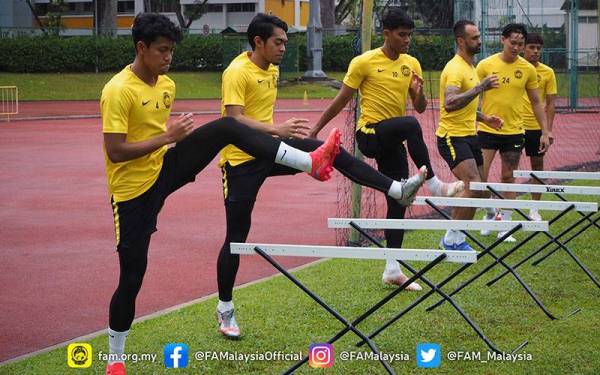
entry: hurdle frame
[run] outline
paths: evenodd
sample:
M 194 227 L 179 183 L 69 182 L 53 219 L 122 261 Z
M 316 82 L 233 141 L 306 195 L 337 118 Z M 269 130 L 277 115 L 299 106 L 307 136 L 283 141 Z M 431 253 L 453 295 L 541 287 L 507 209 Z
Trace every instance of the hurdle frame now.
M 418 260 L 431 260 L 422 269 L 417 272 L 405 283 L 388 294 L 359 316 L 350 322 L 326 303 L 320 297 L 305 286 L 269 255 L 291 255 L 290 250 L 286 253 L 284 248 L 293 249 L 298 253 L 298 249 L 307 249 L 301 256 L 315 256 L 315 251 L 307 248 L 318 248 L 327 250 L 330 256 L 336 247 L 340 253 L 355 248 L 326 246 L 285 245 L 242 243 L 231 243 L 231 252 L 235 254 L 258 254 L 291 281 L 305 293 L 345 326 L 342 330 L 326 342 L 332 344 L 350 331 L 362 339 L 375 354 L 379 353 L 377 346 L 355 326 L 370 316 L 407 287 L 435 266 L 444 260 L 450 259 L 457 262 L 473 261 L 477 259 L 475 252 L 435 250 L 429 250 L 422 254 L 415 254 L 426 249 L 385 249 L 385 252 L 379 251 L 375 253 L 376 249 L 370 248 L 359 249 L 346 258 L 386 259 L 396 257 L 411 259 L 416 255 Z M 305 357 L 286 370 L 284 374 L 291 374 L 309 360 L 307 355 Z M 378 356 L 380 362 L 388 374 L 396 374 L 382 356 Z M 373 257 L 374 253 L 378 256 Z
M 536 192 L 541 192 L 545 186 L 549 186 L 559 189 L 563 192 L 567 193 L 584 195 L 589 194 L 596 195 L 600 195 L 600 187 L 590 187 L 570 186 L 525 184 L 492 183 L 482 182 L 470 182 L 470 190 L 488 190 L 499 199 L 504 200 L 504 196 L 496 189 L 506 192 L 523 192 L 527 193 Z M 549 241 L 539 249 L 527 257 L 529 259 L 544 249 L 552 243 L 554 243 L 563 249 L 596 286 L 600 289 L 600 283 L 595 276 L 567 246 L 557 239 L 565 235 L 571 230 L 581 223 L 591 218 L 594 214 L 593 212 L 576 221 L 576 225 L 569 226 L 568 230 L 564 230 L 555 236 L 547 231 L 542 232 L 549 238 Z M 572 204 L 549 221 L 550 225 L 568 212 L 575 209 L 575 205 L 570 202 L 564 202 Z M 540 232 L 536 232 L 514 246 L 519 247 L 528 242 Z M 522 217 L 527 220 L 532 221 L 530 217 L 519 209 L 513 209 Z M 505 272 L 489 282 L 488 286 L 494 284 L 502 278 L 506 276 Z M 511 254 L 515 247 L 505 254 Z M 516 264 L 511 267 L 514 269 L 518 268 Z M 525 262 L 518 262 L 522 264 Z
M 0 86 L 0 115 L 7 115 L 7 121 L 10 122 L 10 116 L 13 115 L 18 114 L 19 111 L 18 88 L 17 86 Z

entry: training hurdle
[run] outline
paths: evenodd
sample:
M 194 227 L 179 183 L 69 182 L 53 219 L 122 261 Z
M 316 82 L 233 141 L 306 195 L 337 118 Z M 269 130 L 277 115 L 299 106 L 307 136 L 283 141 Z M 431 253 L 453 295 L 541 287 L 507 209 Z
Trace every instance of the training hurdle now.
M 577 202 L 571 203 L 547 201 L 499 200 L 476 198 L 457 198 L 435 197 L 417 197 L 414 203 L 416 205 L 428 205 L 448 220 L 452 220 L 450 216 L 438 207 L 438 205 L 458 207 L 469 207 L 480 208 L 487 207 L 516 209 L 514 208 L 535 208 L 543 210 L 547 210 L 562 211 L 573 205 L 583 210 L 597 210 L 597 205 L 593 203 Z M 555 315 L 550 312 L 531 288 L 521 277 L 516 271 L 514 267 L 510 266 L 503 260 L 524 245 L 527 241 L 524 241 L 499 257 L 491 252 L 489 254 L 493 257 L 495 262 L 490 264 L 450 293 L 451 297 L 489 271 L 498 264 L 502 265 L 506 269 L 505 274 L 511 273 L 522 287 L 549 319 L 553 320 L 558 319 Z M 483 249 L 487 247 L 468 232 L 461 230 L 474 244 Z M 441 300 L 426 309 L 430 312 L 445 302 Z M 532 237 L 540 231 L 547 231 L 550 225 L 553 221 L 543 223 L 548 224 L 543 228 L 529 236 Z M 495 244 L 499 244 L 510 235 L 506 234 L 500 238 L 496 240 Z M 580 309 L 576 308 L 567 317 L 577 313 Z M 507 221 L 507 224 L 520 222 Z M 536 221 L 527 221 L 528 225 Z
M 569 180 L 600 180 L 600 172 L 582 172 L 560 171 L 543 171 L 521 170 L 517 170 L 512 172 L 514 177 L 528 177 L 543 185 L 546 185 L 542 179 L 555 179 L 560 180 L 564 179 Z M 578 236 L 593 225 L 598 229 L 600 229 L 600 225 L 597 223 L 599 219 L 593 220 L 590 218 L 586 220 L 590 224 L 583 227 L 576 233 L 569 238 L 565 243 Z M 554 253 L 559 250 L 558 246 L 532 263 L 535 267 L 537 265 Z M 568 201 L 562 194 L 555 192 L 552 194 L 564 202 Z M 577 211 L 580 216 L 584 217 L 585 215 L 582 211 Z
M 344 328 L 331 338 L 328 343 L 332 344 L 346 334 L 351 331 L 367 343 L 373 352 L 378 355 L 379 351 L 374 343 L 355 327 L 360 323 L 397 295 L 413 282 L 418 279 L 442 261 L 464 263 L 476 262 L 477 258 L 476 252 L 434 250 L 434 249 L 386 249 L 346 247 L 270 244 L 237 243 L 231 243 L 231 254 L 250 255 L 258 254 L 297 286 L 306 294 L 345 326 Z M 315 293 L 309 289 L 271 257 L 274 256 L 294 256 L 362 259 L 386 259 L 428 261 L 429 263 L 411 277 L 406 283 L 392 291 L 361 315 L 350 322 L 325 302 Z M 309 360 L 305 357 L 285 371 L 286 375 L 292 373 Z M 384 356 L 378 356 L 380 362 L 389 374 L 394 374 L 393 368 L 385 361 Z
M 6 115 L 9 122 L 10 120 L 10 115 L 18 114 L 18 88 L 15 86 L 0 86 L 0 115 Z
M 600 187 L 567 186 L 556 185 L 520 184 L 477 182 L 470 182 L 470 190 L 488 190 L 496 197 L 503 200 L 504 198 L 500 192 L 507 192 L 528 193 L 537 192 L 541 193 L 548 192 L 559 192 L 568 194 L 585 195 L 600 195 Z M 588 213 L 564 230 L 555 236 L 546 231 L 542 232 L 550 239 L 544 245 L 513 266 L 511 266 L 515 269 L 553 243 L 565 251 L 598 288 L 600 288 L 600 283 L 597 279 L 573 252 L 573 251 L 566 246 L 566 242 L 562 242 L 558 239 L 564 236 L 585 221 L 591 221 L 588 225 L 588 227 L 597 222 L 590 220 L 597 210 L 597 203 L 596 208 Z M 578 207 L 572 202 L 561 202 L 570 205 L 548 222 L 551 224 L 568 212 Z M 514 209 L 518 214 L 527 220 L 531 220 L 531 218 L 519 209 Z M 492 285 L 506 275 L 505 272 L 487 284 Z M 518 246 L 531 240 L 538 233 L 534 233 L 522 241 Z M 569 240 L 576 238 L 572 236 Z M 577 211 L 586 211 L 577 209 Z

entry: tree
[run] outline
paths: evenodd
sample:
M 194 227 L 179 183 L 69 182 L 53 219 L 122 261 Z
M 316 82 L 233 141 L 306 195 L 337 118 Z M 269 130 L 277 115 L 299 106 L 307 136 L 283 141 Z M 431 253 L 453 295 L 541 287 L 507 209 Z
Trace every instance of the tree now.
M 181 28 L 184 30 L 188 30 L 193 21 L 201 18 L 207 11 L 208 6 L 206 4 L 208 0 L 195 0 L 193 4 L 186 5 L 183 12 L 182 11 L 181 0 L 177 0 L 177 6 L 175 12 Z
M 340 0 L 335 7 L 335 23 L 340 24 L 347 19 L 348 16 L 352 15 L 357 16 L 359 8 L 361 4 L 361 0 Z M 351 20 L 351 24 L 356 24 L 358 20 L 355 19 Z
M 335 0 L 321 0 L 320 5 L 320 11 L 322 26 L 325 30 L 329 29 L 333 29 L 336 23 L 335 10 Z
M 31 0 L 26 0 L 26 2 L 29 8 L 37 23 L 39 28 L 41 29 L 44 34 L 48 35 L 48 34 L 44 26 L 39 17 L 38 12 L 32 3 Z
M 106 36 L 116 36 L 116 30 L 117 26 L 116 22 L 117 16 L 117 0 L 97 0 L 97 12 L 96 17 L 98 17 L 97 22 L 98 29 L 99 35 Z

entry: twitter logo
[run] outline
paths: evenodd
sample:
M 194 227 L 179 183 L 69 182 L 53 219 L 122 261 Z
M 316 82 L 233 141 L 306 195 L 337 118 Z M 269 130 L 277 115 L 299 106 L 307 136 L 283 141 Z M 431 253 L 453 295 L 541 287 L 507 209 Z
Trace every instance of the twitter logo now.
M 436 343 L 419 343 L 416 348 L 416 354 L 417 366 L 423 368 L 438 368 L 441 363 L 441 346 Z

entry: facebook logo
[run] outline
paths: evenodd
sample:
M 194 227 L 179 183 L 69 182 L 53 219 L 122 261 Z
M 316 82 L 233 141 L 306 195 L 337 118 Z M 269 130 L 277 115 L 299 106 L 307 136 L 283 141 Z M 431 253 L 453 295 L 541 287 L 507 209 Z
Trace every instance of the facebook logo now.
M 187 367 L 188 361 L 188 345 L 181 343 L 170 343 L 165 345 L 164 350 L 164 364 L 166 368 L 183 368 Z

